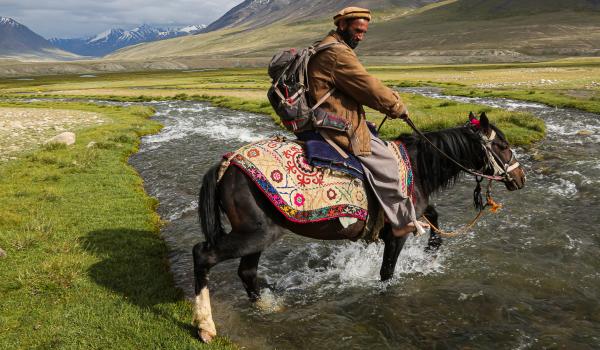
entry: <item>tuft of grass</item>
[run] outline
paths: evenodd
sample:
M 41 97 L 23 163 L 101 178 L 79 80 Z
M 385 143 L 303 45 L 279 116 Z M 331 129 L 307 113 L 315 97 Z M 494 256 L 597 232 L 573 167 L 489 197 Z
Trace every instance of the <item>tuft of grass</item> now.
M 63 143 L 57 143 L 51 142 L 53 143 L 48 143 L 43 145 L 42 148 L 47 151 L 51 151 L 55 150 L 66 149 L 67 147 L 67 145 Z

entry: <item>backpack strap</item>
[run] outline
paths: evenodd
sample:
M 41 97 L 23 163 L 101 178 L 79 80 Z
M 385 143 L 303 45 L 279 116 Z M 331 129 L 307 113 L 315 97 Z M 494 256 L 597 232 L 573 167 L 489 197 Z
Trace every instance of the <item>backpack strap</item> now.
M 312 112 L 326 101 L 327 97 L 328 99 L 336 89 L 334 86 L 333 88 L 328 91 L 325 95 L 321 97 L 319 101 L 311 108 L 311 112 Z
M 340 44 L 342 44 L 338 41 L 336 41 L 334 42 L 322 45 L 321 46 L 320 42 L 313 48 L 314 52 L 314 54 L 318 53 L 335 45 Z

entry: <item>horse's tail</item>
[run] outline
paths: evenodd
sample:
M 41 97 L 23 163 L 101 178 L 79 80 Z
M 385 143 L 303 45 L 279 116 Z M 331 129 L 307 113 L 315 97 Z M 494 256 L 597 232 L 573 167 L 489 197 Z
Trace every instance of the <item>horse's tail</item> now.
M 202 181 L 202 185 L 200 189 L 198 210 L 199 214 L 202 231 L 204 235 L 209 247 L 213 247 L 216 245 L 217 241 L 224 231 L 222 226 L 221 217 L 221 210 L 218 195 L 217 181 L 220 164 L 217 164 L 208 170 L 205 174 Z

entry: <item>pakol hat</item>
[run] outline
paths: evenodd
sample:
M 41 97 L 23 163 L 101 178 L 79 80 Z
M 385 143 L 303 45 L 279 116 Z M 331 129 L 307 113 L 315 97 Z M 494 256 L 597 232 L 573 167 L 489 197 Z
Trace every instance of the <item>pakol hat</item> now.
M 358 7 L 347 7 L 342 10 L 333 17 L 336 27 L 341 20 L 352 19 L 356 19 L 360 18 L 365 19 L 370 22 L 371 16 L 370 10 Z

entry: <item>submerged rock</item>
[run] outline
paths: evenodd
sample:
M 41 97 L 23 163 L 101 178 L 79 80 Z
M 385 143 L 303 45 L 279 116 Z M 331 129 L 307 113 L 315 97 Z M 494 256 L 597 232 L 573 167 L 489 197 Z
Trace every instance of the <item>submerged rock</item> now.
M 577 135 L 584 136 L 589 136 L 594 134 L 594 132 L 590 130 L 581 130 L 577 132 Z
M 7 255 L 5 251 L 1 248 L 0 249 L 0 258 L 5 258 Z
M 76 137 L 74 133 L 70 132 L 64 132 L 51 138 L 45 142 L 47 144 L 56 143 L 68 145 L 71 145 L 75 143 Z

